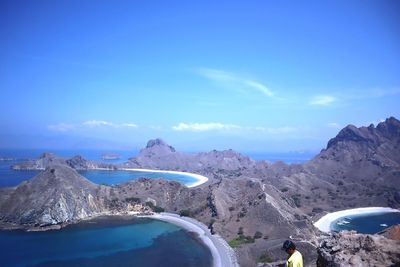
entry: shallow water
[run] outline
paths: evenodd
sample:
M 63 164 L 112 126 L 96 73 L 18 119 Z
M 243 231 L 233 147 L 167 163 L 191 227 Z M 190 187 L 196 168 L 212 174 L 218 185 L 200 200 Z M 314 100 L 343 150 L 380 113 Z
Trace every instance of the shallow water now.
M 43 232 L 0 231 L 0 258 L 1 266 L 123 266 L 212 266 L 212 256 L 207 247 L 192 234 L 175 225 L 157 220 L 141 218 L 124 219 L 120 217 L 105 217 L 69 226 L 61 230 L 55 230 Z

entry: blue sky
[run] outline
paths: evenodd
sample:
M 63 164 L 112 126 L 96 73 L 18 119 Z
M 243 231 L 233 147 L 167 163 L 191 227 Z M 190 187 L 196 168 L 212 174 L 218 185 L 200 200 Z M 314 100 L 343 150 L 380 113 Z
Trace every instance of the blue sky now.
M 400 117 L 400 22 L 398 1 L 233 1 L 121 1 L 0 1 L 0 96 L 0 147 L 59 148 L 141 148 L 148 139 L 160 137 L 181 150 L 190 151 L 231 148 L 246 152 L 293 151 L 302 150 L 318 151 L 347 124 L 364 125 L 376 123 L 390 116 Z

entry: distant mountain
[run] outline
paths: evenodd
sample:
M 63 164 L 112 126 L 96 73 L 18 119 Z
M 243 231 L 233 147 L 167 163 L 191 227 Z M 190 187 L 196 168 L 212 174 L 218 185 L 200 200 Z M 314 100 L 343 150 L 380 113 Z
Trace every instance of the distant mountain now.
M 205 153 L 189 154 L 178 152 L 173 147 L 169 145 L 161 139 L 155 139 L 149 141 L 144 149 L 141 150 L 138 156 L 129 159 L 129 162 L 125 164 L 126 167 L 145 168 L 172 170 L 189 170 L 193 171 L 200 170 L 204 170 L 208 168 L 217 168 L 225 170 L 236 170 L 244 168 L 254 167 L 256 163 L 248 157 L 232 150 L 217 151 L 215 150 Z

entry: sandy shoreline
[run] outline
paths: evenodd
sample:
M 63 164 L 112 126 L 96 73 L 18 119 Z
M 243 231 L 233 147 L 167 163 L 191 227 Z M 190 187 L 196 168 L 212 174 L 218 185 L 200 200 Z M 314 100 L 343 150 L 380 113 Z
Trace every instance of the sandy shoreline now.
M 170 213 L 162 213 L 146 216 L 139 216 L 142 217 L 146 217 L 164 221 L 177 225 L 189 231 L 198 233 L 199 237 L 211 251 L 213 259 L 213 267 L 238 267 L 236 256 L 234 251 L 227 243 L 223 238 L 217 235 L 212 235 L 206 225 L 194 219 L 186 217 L 181 217 L 178 215 Z
M 163 173 L 176 174 L 188 176 L 193 178 L 197 180 L 197 181 L 185 186 L 190 188 L 195 187 L 207 182 L 208 180 L 208 178 L 204 176 L 197 174 L 187 172 L 175 171 L 158 170 L 144 169 L 127 168 L 119 169 L 119 170 L 128 171 L 150 172 L 157 173 Z
M 370 214 L 382 213 L 393 212 L 400 212 L 400 210 L 384 207 L 369 207 L 365 208 L 360 208 L 344 210 L 330 213 L 327 214 L 314 223 L 314 226 L 320 230 L 320 231 L 325 232 L 327 233 L 331 231 L 330 227 L 331 223 L 340 218 L 353 215 Z

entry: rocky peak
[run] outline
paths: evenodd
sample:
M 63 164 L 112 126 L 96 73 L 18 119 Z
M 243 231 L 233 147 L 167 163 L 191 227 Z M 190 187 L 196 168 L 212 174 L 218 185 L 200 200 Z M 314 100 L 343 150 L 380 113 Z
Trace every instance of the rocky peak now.
M 379 123 L 376 128 L 379 132 L 387 138 L 394 138 L 392 137 L 399 138 L 400 136 L 400 121 L 393 117 L 390 117 L 383 122 Z
M 155 139 L 153 139 L 149 140 L 146 146 L 146 148 L 151 148 L 155 146 L 166 146 L 172 148 L 172 147 L 168 145 L 165 141 L 159 138 Z M 174 148 L 173 150 L 175 150 Z
M 172 153 L 176 152 L 175 148 L 169 145 L 161 139 L 159 138 L 155 139 L 149 140 L 144 150 L 143 148 L 141 152 L 147 151 L 151 151 L 162 154 L 171 153 Z
M 367 127 L 362 127 L 358 128 L 353 125 L 349 125 L 342 129 L 335 138 L 333 138 L 328 142 L 327 149 L 332 147 L 341 142 L 366 143 L 373 144 L 380 143 L 384 139 L 391 139 L 391 140 L 400 138 L 400 121 L 399 121 L 393 117 L 390 117 L 383 122 L 379 123 L 376 129 L 373 124 Z
M 329 141 L 328 144 L 327 148 L 329 148 L 335 145 L 340 142 L 346 142 L 350 141 L 355 142 L 365 142 L 372 141 L 370 136 L 371 132 L 376 128 L 367 127 L 369 128 L 364 127 L 358 128 L 353 125 L 348 125 L 339 132 L 337 136 Z

